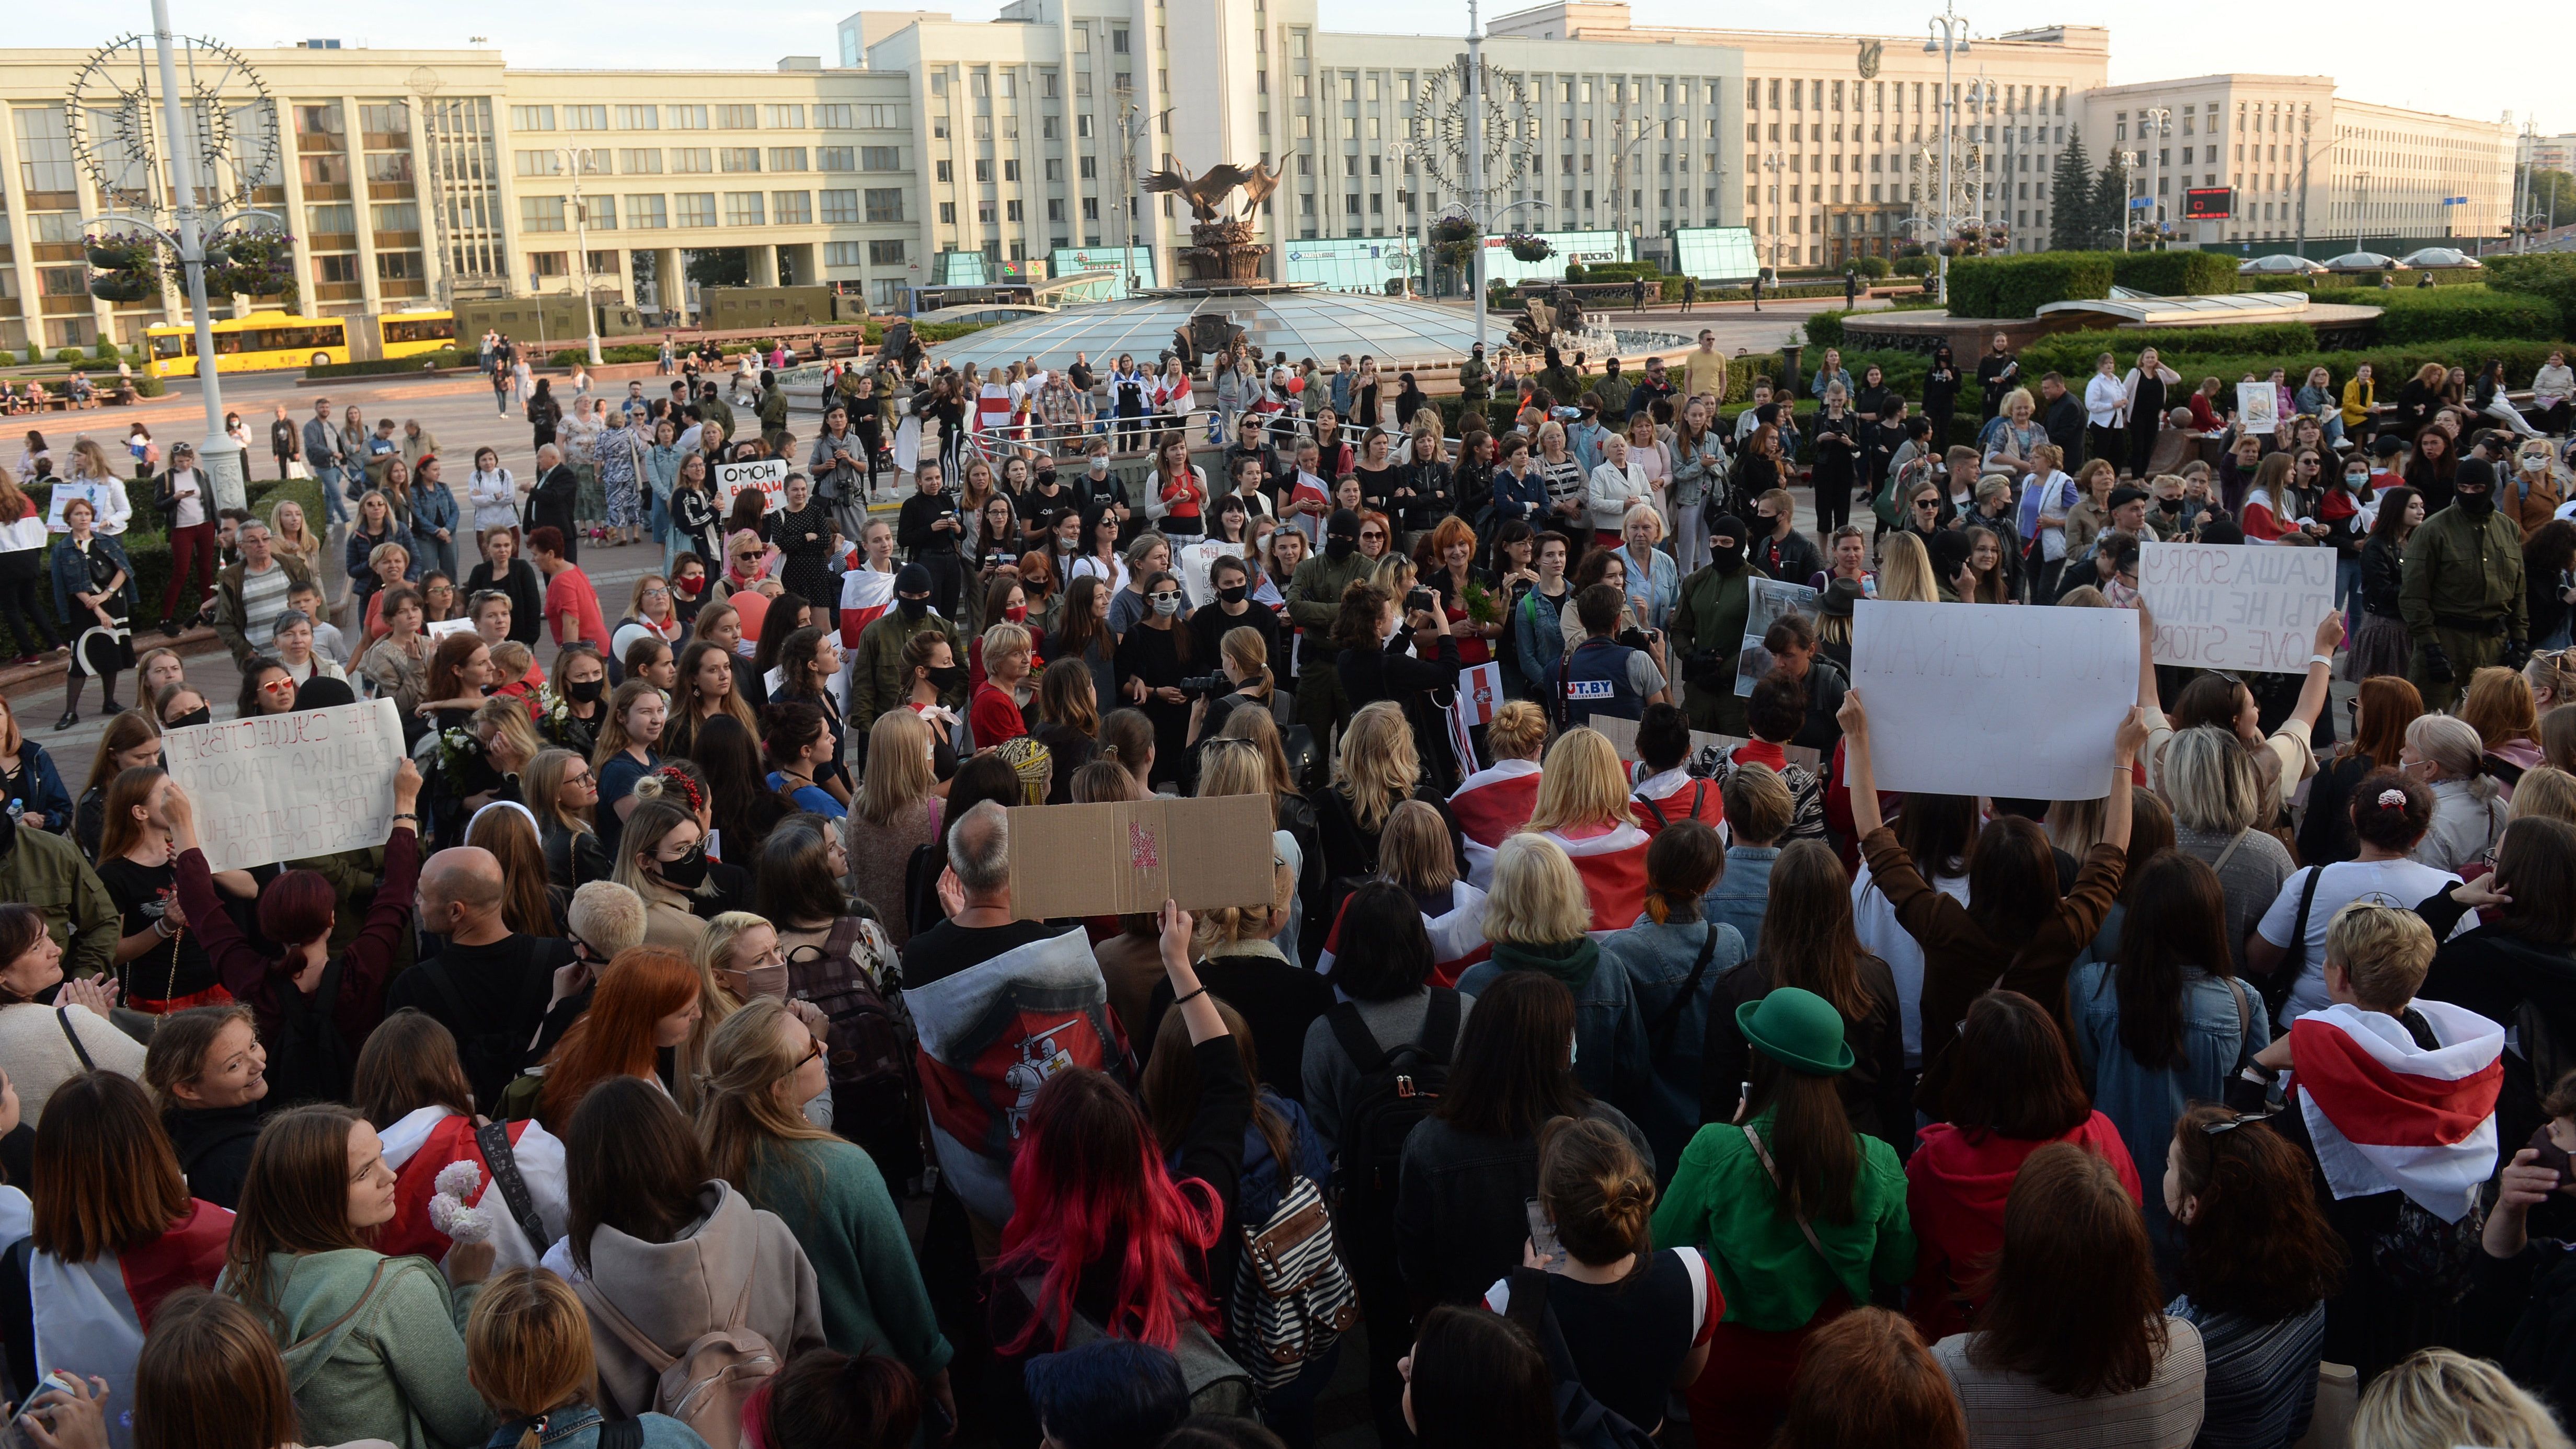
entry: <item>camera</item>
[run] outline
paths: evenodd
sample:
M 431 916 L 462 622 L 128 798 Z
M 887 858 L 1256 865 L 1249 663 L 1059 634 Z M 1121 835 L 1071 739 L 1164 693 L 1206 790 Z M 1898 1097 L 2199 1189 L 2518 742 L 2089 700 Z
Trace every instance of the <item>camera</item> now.
M 1650 649 L 1657 636 L 1654 631 L 1650 631 L 1639 628 L 1630 628 L 1619 631 L 1615 636 L 1615 642 L 1627 648 L 1643 651 Z
M 1175 687 L 1186 695 L 1212 697 L 1230 692 L 1236 687 L 1233 681 L 1220 672 L 1206 675 L 1186 677 L 1178 681 Z
M 1415 612 L 1439 612 L 1439 602 L 1436 594 L 1429 588 L 1417 586 L 1408 590 L 1404 599 L 1404 607 L 1408 614 Z

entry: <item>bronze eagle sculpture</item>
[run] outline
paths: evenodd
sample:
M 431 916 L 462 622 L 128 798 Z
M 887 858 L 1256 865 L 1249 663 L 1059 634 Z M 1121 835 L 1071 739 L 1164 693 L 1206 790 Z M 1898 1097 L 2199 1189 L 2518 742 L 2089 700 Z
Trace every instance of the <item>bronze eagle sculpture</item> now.
M 1210 225 L 1222 219 L 1222 212 L 1232 192 L 1243 190 L 1247 215 L 1275 192 L 1284 174 L 1284 161 L 1274 169 L 1225 163 L 1213 167 L 1193 178 L 1180 169 L 1176 159 L 1166 152 L 1163 169 L 1144 176 L 1140 183 L 1147 192 L 1179 194 L 1190 202 L 1194 221 Z

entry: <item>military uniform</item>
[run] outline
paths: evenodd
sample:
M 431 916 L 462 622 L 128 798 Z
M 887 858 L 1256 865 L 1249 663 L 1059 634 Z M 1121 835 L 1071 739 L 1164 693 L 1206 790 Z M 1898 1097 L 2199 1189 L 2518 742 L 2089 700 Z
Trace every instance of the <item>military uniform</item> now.
M 1482 406 L 1491 396 L 1491 370 L 1481 353 L 1477 353 L 1461 364 L 1457 376 L 1462 402 L 1474 409 L 1481 410 Z
M 1683 707 L 1693 729 L 1738 736 L 1747 735 L 1745 701 L 1734 693 L 1737 662 L 1749 614 L 1751 568 L 1746 565 L 1725 573 L 1712 564 L 1696 571 L 1683 580 L 1677 600 L 1666 622 L 1667 656 L 1683 685 Z M 1715 661 L 1714 672 L 1693 679 L 1692 656 L 1703 651 Z
M 2399 590 L 2400 609 L 2413 645 L 2409 674 L 2429 711 L 2450 710 L 2475 669 L 2522 657 L 2529 634 L 2524 565 L 2517 526 L 2491 508 L 2475 511 L 2457 501 L 2433 514 L 2415 531 L 2405 550 Z M 2434 679 L 2429 654 L 2435 649 L 2448 658 L 2450 678 Z

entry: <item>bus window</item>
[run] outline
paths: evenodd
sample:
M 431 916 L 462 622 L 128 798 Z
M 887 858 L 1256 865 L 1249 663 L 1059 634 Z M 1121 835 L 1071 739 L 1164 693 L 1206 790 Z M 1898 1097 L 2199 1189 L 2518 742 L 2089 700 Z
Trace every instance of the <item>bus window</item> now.
M 195 340 L 192 332 L 172 335 L 152 335 L 149 340 L 156 357 L 171 358 L 195 355 Z
M 385 320 L 382 324 L 382 340 L 388 344 L 447 341 L 455 336 L 452 319 L 441 318 L 431 320 L 403 321 Z

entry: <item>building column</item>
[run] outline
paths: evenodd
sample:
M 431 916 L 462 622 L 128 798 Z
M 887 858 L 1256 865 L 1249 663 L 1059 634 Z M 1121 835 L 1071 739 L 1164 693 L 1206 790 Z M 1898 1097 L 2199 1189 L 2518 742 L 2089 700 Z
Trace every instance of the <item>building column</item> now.
M 667 319 L 676 316 L 685 316 L 687 309 L 686 281 L 682 249 L 675 247 L 656 248 L 657 307 Z
M 33 257 L 32 226 L 26 206 L 21 171 L 16 153 L 13 127 L 0 124 L 0 199 L 5 199 L 7 217 L 15 219 L 9 235 L 9 266 L 13 275 L 21 325 L 20 347 L 43 344 L 40 281 Z
M 363 125 L 358 99 L 353 95 L 340 97 L 349 166 L 349 186 L 362 294 L 359 310 L 361 314 L 374 314 L 383 311 L 377 271 L 370 185 L 365 173 L 365 152 Z
M 778 286 L 778 248 L 773 245 L 760 245 L 748 248 L 751 285 L 761 287 Z

